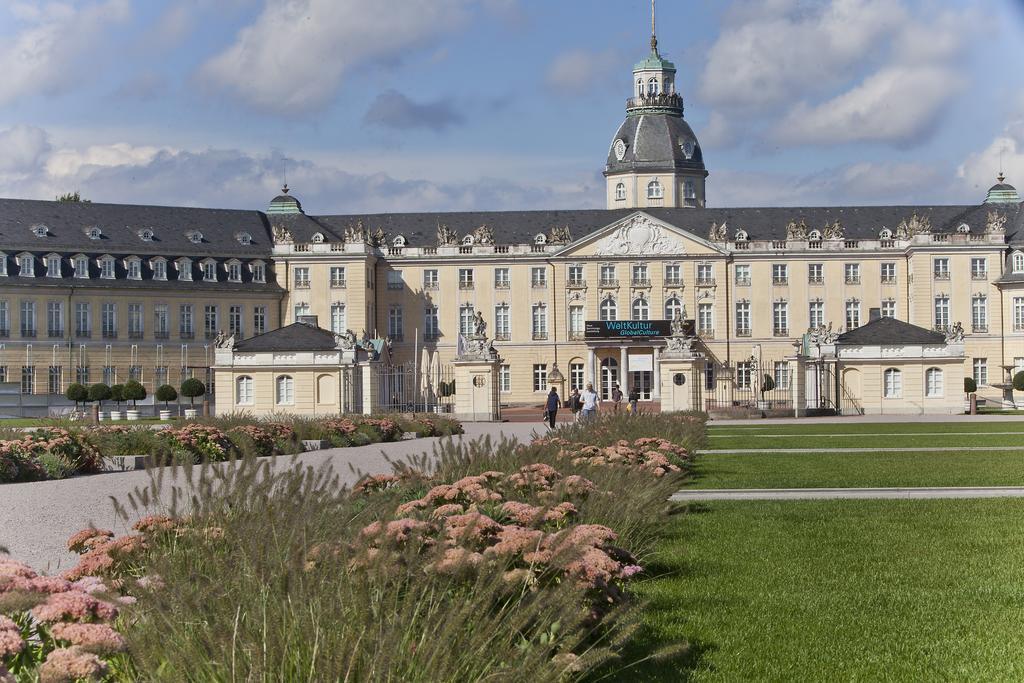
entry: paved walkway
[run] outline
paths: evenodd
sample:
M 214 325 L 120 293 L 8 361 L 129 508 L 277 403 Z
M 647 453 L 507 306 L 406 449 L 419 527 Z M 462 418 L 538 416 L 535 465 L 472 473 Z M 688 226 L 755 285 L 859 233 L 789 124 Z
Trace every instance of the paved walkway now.
M 124 501 L 135 488 L 148 486 L 149 478 L 145 470 L 102 474 L 52 481 L 0 485 L 0 547 L 6 547 L 12 556 L 44 571 L 55 573 L 74 564 L 77 557 L 65 549 L 66 539 L 77 530 L 93 525 L 123 533 L 129 530 L 114 514 L 112 499 Z M 351 485 L 364 473 L 391 472 L 387 459 L 398 460 L 430 451 L 439 438 L 427 438 L 358 447 L 329 449 L 299 455 L 299 462 L 316 467 L 326 463 L 334 469 L 343 484 Z M 534 431 L 545 430 L 541 425 L 522 423 L 466 423 L 466 435 L 455 438 L 463 440 L 489 435 L 496 438 L 503 436 L 528 441 Z M 286 468 L 292 458 L 284 457 L 274 460 L 275 468 Z
M 683 490 L 671 495 L 670 500 L 677 502 L 731 501 L 758 500 L 821 500 L 844 499 L 952 499 L 977 498 L 1024 497 L 1024 487 L 916 487 L 912 488 L 814 488 L 792 489 L 705 489 Z
M 972 447 L 968 446 L 948 447 L 890 447 L 856 448 L 836 448 L 824 446 L 817 448 L 764 448 L 742 449 L 706 449 L 694 451 L 699 455 L 726 454 L 755 454 L 808 453 L 861 453 L 890 452 L 933 452 L 954 451 L 958 452 L 969 451 L 1019 451 L 1024 450 L 1024 446 L 980 446 Z

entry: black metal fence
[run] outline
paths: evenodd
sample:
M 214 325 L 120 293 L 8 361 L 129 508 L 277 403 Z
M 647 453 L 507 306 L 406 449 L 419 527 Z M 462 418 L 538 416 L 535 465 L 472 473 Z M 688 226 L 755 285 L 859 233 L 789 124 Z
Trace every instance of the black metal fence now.
M 735 365 L 717 369 L 714 381 L 706 383 L 703 389 L 703 404 L 706 411 L 736 409 L 781 410 L 793 410 L 793 388 L 794 374 L 788 362 L 759 362 L 751 360 L 737 363 Z
M 425 367 L 416 363 L 408 362 L 403 364 L 378 366 L 374 368 L 374 380 L 377 384 L 378 400 L 374 410 L 381 412 L 426 412 L 449 413 L 454 411 L 455 391 L 454 368 L 449 365 L 437 364 Z

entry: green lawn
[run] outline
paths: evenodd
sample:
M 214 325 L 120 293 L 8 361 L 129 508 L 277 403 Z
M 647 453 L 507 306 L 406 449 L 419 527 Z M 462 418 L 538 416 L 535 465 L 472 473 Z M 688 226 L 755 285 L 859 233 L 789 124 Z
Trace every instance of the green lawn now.
M 959 501 L 849 501 L 713 503 L 677 517 L 668 530 L 660 557 L 649 569 L 660 577 L 640 583 L 639 590 L 651 603 L 628 661 L 641 659 L 659 648 L 685 641 L 691 644 L 686 654 L 662 662 L 649 661 L 611 676 L 621 681 L 856 680 L 1020 680 L 1024 678 L 1024 505 L 1019 498 Z
M 832 453 L 827 452 L 800 454 L 705 454 L 696 459 L 689 488 L 787 488 L 832 487 L 959 486 L 1024 486 L 1024 451 L 1006 451 L 993 450 L 976 452 L 908 452 Z
M 837 433 L 850 434 L 879 433 L 942 433 L 1019 431 L 1024 433 L 1024 420 L 995 422 L 978 420 L 969 422 L 879 423 L 810 422 L 798 424 L 773 424 L 768 420 L 762 425 L 733 425 L 727 421 L 710 423 L 708 431 L 709 435 L 752 435 L 761 434 L 826 435 Z
M 931 436 L 919 434 L 905 436 L 906 432 L 885 433 L 877 435 L 865 435 L 849 436 L 842 432 L 835 435 L 773 435 L 753 434 L 738 436 L 710 435 L 707 441 L 707 449 L 759 449 L 856 448 L 978 447 L 983 446 L 997 447 L 1001 446 L 1024 447 L 1024 429 L 1010 434 L 992 434 L 988 433 L 975 435 L 952 433 L 944 433 Z

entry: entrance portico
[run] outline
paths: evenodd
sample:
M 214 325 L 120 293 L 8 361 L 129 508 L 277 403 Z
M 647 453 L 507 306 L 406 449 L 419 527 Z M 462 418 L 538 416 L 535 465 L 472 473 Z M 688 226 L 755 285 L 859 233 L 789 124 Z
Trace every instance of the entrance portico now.
M 660 400 L 660 357 L 665 345 L 664 341 L 653 339 L 631 340 L 624 343 L 617 340 L 588 340 L 588 382 L 593 382 L 595 388 L 603 400 L 609 400 L 612 388 L 617 382 L 626 397 L 634 387 L 640 392 L 640 401 Z

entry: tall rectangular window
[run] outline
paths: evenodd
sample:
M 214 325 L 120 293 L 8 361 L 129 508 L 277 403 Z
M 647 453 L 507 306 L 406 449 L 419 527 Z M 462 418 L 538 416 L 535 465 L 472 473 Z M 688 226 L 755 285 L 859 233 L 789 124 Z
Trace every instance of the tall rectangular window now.
M 983 333 L 988 331 L 988 321 L 987 298 L 984 294 L 980 294 L 972 296 L 972 331 L 975 332 Z
M 616 266 L 609 264 L 602 264 L 600 267 L 600 286 L 614 286 L 616 283 Z
M 773 302 L 773 336 L 787 336 L 789 333 L 788 318 L 788 303 L 784 301 Z
M 823 264 L 819 263 L 808 264 L 808 282 L 811 284 L 823 284 Z
M 749 301 L 741 301 L 736 303 L 735 308 L 736 335 L 740 337 L 751 336 L 751 306 Z
M 132 258 L 126 262 L 127 278 L 135 280 L 141 280 L 141 264 L 140 260 L 136 258 Z
M 346 275 L 346 269 L 342 266 L 332 266 L 329 271 L 330 279 L 330 287 L 335 288 L 344 288 L 347 286 Z
M 179 331 L 181 338 L 188 339 L 194 337 L 194 329 L 193 304 L 181 304 L 179 307 Z
M 698 306 L 698 317 L 697 321 L 698 331 L 706 335 L 713 334 L 714 327 L 713 318 L 713 305 L 710 303 L 700 303 Z
M 48 371 L 48 382 L 47 389 L 49 394 L 61 394 L 63 382 L 62 373 L 62 366 L 49 366 Z
M 495 339 L 500 340 L 510 340 L 510 307 L 506 304 L 500 304 L 495 307 Z
M 347 316 L 346 305 L 341 302 L 335 302 L 331 304 L 330 315 L 330 328 L 333 333 L 338 334 L 344 334 L 347 330 Z
M 192 260 L 187 258 L 182 258 L 177 261 L 178 280 L 185 281 L 192 281 Z
M 939 296 L 934 298 L 934 326 L 936 330 L 945 331 L 949 326 L 949 298 L 945 296 Z
M 143 316 L 144 316 L 143 305 L 139 303 L 133 303 L 128 305 L 128 334 L 130 339 L 139 339 L 143 338 L 143 331 L 144 327 Z
M 254 262 L 250 264 L 250 270 L 252 274 L 252 278 L 253 282 L 260 283 L 266 282 L 266 267 L 264 263 L 260 262 Z
M 697 264 L 697 285 L 714 285 L 714 273 L 713 264 Z
M 825 323 L 824 310 L 824 302 L 820 301 L 809 301 L 808 313 L 809 317 L 809 327 L 813 329 L 823 327 Z
M 402 341 L 404 336 L 404 329 L 403 310 L 401 306 L 395 305 L 391 305 L 388 311 L 388 336 L 395 341 Z
M 494 285 L 496 289 L 510 289 L 510 269 L 506 267 L 499 267 L 494 269 Z M 464 278 L 460 269 L 460 287 L 465 288 L 472 288 L 472 270 L 466 269 L 462 270 L 468 270 L 468 284 L 463 284 L 467 282 Z
M 56 255 L 46 256 L 47 277 L 54 278 L 61 278 L 61 257 Z
M 474 285 L 474 272 L 472 268 L 459 268 L 459 289 L 473 289 Z M 497 269 L 496 274 L 497 276 Z
M 167 384 L 169 375 L 167 366 L 156 366 L 154 369 L 154 386 L 157 387 Z
M 972 364 L 973 378 L 978 386 L 988 385 L 987 358 L 974 358 Z
M 751 389 L 752 385 L 753 364 L 749 361 L 737 362 L 736 369 L 736 386 L 740 389 Z
M 751 266 L 748 264 L 740 264 L 735 266 L 735 284 L 739 286 L 749 286 L 751 283 Z
M 107 302 L 101 305 L 101 315 L 102 337 L 109 339 L 117 338 L 117 303 Z
M 216 335 L 219 329 L 218 310 L 218 305 L 206 305 L 204 308 L 204 334 L 207 339 L 213 339 Z
M 165 260 L 161 259 L 156 259 L 151 262 L 151 266 L 154 280 L 160 280 L 162 281 L 167 279 L 167 265 Z
M 10 334 L 10 310 L 8 301 L 4 300 L 0 300 L 0 337 L 8 337 Z
M 51 301 L 47 303 L 47 324 L 48 336 L 52 338 L 60 338 L 64 336 L 64 306 L 63 302 L 57 301 Z
M 510 365 L 504 364 L 499 367 L 499 391 L 503 393 L 511 392 L 511 374 Z
M 424 307 L 424 318 L 425 338 L 428 340 L 436 340 L 440 337 L 438 308 L 435 304 Z
M 30 254 L 25 254 L 18 257 L 19 265 L 19 275 L 25 277 L 34 277 L 34 257 Z
M 884 262 L 880 264 L 881 282 L 887 284 L 895 283 L 896 279 L 896 262 Z
M 646 286 L 649 282 L 648 268 L 646 264 L 632 264 L 632 282 L 634 286 Z
M 25 300 L 21 302 L 21 337 L 36 337 L 36 310 L 34 301 Z
M 75 373 L 75 381 L 80 384 L 87 385 L 90 383 L 90 375 L 88 366 L 77 366 Z
M 860 326 L 860 321 L 861 305 L 858 299 L 846 300 L 845 308 L 846 318 L 846 327 L 847 331 L 855 329 Z
M 944 257 L 933 259 L 933 272 L 935 280 L 949 280 L 949 259 Z
M 293 272 L 294 278 L 294 286 L 297 288 L 308 289 L 310 286 L 310 282 L 309 267 L 295 267 Z
M 427 269 L 423 271 L 423 289 L 435 290 L 439 288 L 439 271 L 436 269 Z
M 778 285 L 783 285 L 788 284 L 788 264 L 772 264 L 772 272 L 773 284 Z
M 257 335 L 265 333 L 267 329 L 267 307 L 264 305 L 259 305 L 253 307 L 253 334 Z
M 166 304 L 154 304 L 154 326 L 153 330 L 155 338 L 162 339 L 167 339 L 169 336 L 169 306 Z
M 582 338 L 584 334 L 584 306 L 574 305 L 569 308 L 569 336 L 573 339 Z
M 570 390 L 576 389 L 582 391 L 584 387 L 585 374 L 584 373 L 584 363 L 570 363 L 569 370 Z
M 84 256 L 79 256 L 74 258 L 74 277 L 82 279 L 89 277 L 88 266 L 88 259 Z
M 104 258 L 100 259 L 100 277 L 104 279 L 114 279 L 115 275 L 115 260 L 109 256 Z
M 217 265 L 215 260 L 207 260 L 203 262 L 203 267 L 204 281 L 217 282 Z
M 774 364 L 774 380 L 776 389 L 788 390 L 790 387 L 790 372 L 789 363 L 785 361 L 776 361 Z
M 102 382 L 108 386 L 112 385 L 116 383 L 116 368 L 113 366 L 104 366 L 102 372 Z
M 845 263 L 844 268 L 845 280 L 846 284 L 860 284 L 860 263 Z
M 531 286 L 534 288 L 543 288 L 547 286 L 547 271 L 545 267 L 533 267 L 531 270 Z
M 1012 301 L 1013 303 L 1013 327 L 1014 331 L 1024 331 L 1024 297 L 1014 297 Z
M 21 394 L 34 394 L 35 380 L 34 366 L 27 365 L 22 367 L 21 380 Z
M 881 306 L 880 315 L 883 317 L 892 318 L 896 318 L 896 303 L 895 299 L 885 299 L 881 301 Z
M 536 340 L 542 340 L 547 338 L 547 308 L 542 304 L 537 304 L 532 307 L 532 337 Z
M 975 280 L 987 280 L 987 258 L 983 257 L 971 257 L 971 277 Z
M 584 267 L 580 265 L 570 265 L 568 268 L 568 276 L 567 278 L 569 286 L 580 286 L 584 284 Z
M 386 282 L 388 290 L 400 290 L 404 289 L 404 280 L 402 270 L 389 270 L 386 274 Z
M 470 335 L 474 333 L 474 321 L 475 311 L 472 304 L 463 304 L 459 310 L 459 333 L 463 335 Z
M 241 269 L 241 263 L 236 261 L 230 261 L 227 266 L 228 276 L 228 280 L 232 282 L 242 282 Z
M 229 310 L 228 331 L 230 335 L 240 338 L 243 336 L 243 306 L 239 305 L 230 305 Z
M 547 364 L 533 364 L 533 391 L 537 392 L 546 391 L 548 390 L 547 373 Z

